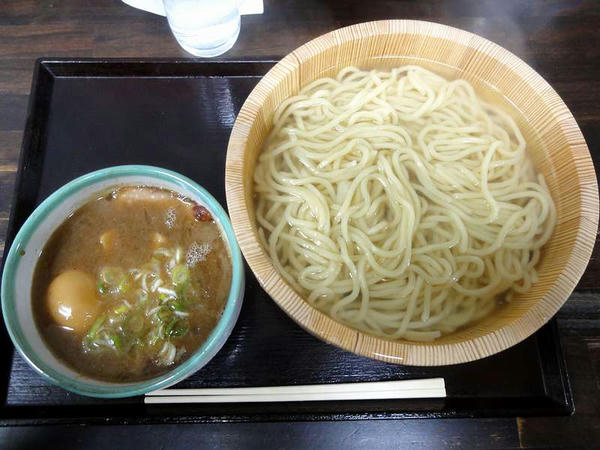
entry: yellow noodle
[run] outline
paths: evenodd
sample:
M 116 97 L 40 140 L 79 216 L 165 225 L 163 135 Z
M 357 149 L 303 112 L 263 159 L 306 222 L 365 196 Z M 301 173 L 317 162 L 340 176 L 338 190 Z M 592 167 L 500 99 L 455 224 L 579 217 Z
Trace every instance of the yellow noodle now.
M 406 66 L 388 71 L 365 71 L 352 67 L 345 68 L 334 78 L 322 78 L 306 86 L 299 94 L 284 101 L 274 113 L 274 125 L 258 161 L 254 176 L 257 221 L 261 243 L 268 251 L 274 265 L 295 290 L 334 319 L 364 331 L 394 339 L 430 341 L 481 318 L 492 311 L 500 294 L 509 301 L 515 293 L 526 292 L 537 279 L 535 267 L 540 257 L 540 248 L 549 240 L 556 220 L 556 210 L 543 177 L 536 174 L 526 154 L 526 142 L 512 118 L 501 110 L 480 100 L 466 80 L 449 81 L 417 66 Z

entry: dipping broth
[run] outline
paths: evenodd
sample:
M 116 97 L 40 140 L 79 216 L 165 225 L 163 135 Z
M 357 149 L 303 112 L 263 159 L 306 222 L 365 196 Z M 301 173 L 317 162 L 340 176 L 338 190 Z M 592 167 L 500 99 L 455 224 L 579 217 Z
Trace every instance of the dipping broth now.
M 32 289 L 33 313 L 39 330 L 53 353 L 75 370 L 93 378 L 114 382 L 128 382 L 152 378 L 168 371 L 188 358 L 206 339 L 216 325 L 225 307 L 231 284 L 231 263 L 229 253 L 218 226 L 207 209 L 191 200 L 167 190 L 151 187 L 134 186 L 117 188 L 87 203 L 66 220 L 52 235 L 42 252 L 35 270 Z

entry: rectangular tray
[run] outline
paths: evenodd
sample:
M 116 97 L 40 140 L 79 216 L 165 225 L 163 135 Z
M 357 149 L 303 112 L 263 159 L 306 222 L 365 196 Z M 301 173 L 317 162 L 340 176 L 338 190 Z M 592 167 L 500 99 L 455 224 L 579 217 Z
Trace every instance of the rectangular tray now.
M 109 423 L 169 423 L 237 421 L 331 420 L 419 417 L 482 417 L 572 414 L 572 399 L 556 325 L 553 321 L 521 344 L 484 360 L 447 367 L 412 367 L 395 365 L 360 357 L 327 344 L 308 334 L 287 317 L 259 286 L 248 267 L 245 298 L 239 321 L 227 343 L 208 365 L 176 387 L 212 387 L 285 385 L 445 377 L 448 396 L 444 399 L 428 399 L 256 404 L 144 405 L 142 398 L 103 400 L 74 395 L 43 381 L 14 350 L 3 326 L 1 334 L 0 377 L 0 424 Z M 205 187 L 225 207 L 224 170 L 228 138 L 236 116 L 248 94 L 275 62 L 271 61 L 235 61 L 201 62 L 184 60 L 38 60 L 35 70 L 5 253 L 20 226 L 38 203 L 66 182 L 89 171 L 120 164 L 148 164 L 168 168 L 187 175 Z

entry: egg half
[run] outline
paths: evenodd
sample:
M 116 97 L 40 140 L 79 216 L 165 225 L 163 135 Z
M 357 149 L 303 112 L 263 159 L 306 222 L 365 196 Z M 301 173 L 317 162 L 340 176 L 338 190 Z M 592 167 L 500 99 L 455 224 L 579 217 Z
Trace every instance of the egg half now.
M 47 305 L 51 316 L 57 324 L 71 329 L 79 333 L 85 332 L 90 328 L 99 312 L 99 302 L 97 294 L 95 281 L 92 276 L 85 272 L 78 270 L 68 270 L 60 274 L 52 280 L 47 291 Z

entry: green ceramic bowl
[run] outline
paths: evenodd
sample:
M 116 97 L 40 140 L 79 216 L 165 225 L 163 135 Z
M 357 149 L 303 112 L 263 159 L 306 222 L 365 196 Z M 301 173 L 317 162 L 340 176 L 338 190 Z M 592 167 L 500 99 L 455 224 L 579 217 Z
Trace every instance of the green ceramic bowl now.
M 84 175 L 66 184 L 51 195 L 37 207 L 19 231 L 8 253 L 2 277 L 1 299 L 4 321 L 15 346 L 24 359 L 45 379 L 67 390 L 84 395 L 108 398 L 134 396 L 173 385 L 200 369 L 220 350 L 229 336 L 238 318 L 244 295 L 244 271 L 241 255 L 227 214 L 218 202 L 204 189 L 190 179 L 171 171 L 149 166 L 131 165 L 107 168 Z M 207 208 L 221 228 L 224 239 L 228 243 L 232 264 L 232 279 L 231 288 L 223 314 L 215 328 L 201 347 L 184 362 L 161 376 L 140 382 L 114 383 L 102 381 L 77 373 L 52 354 L 36 327 L 32 313 L 31 288 L 34 271 L 38 256 L 53 232 L 66 218 L 98 193 L 119 185 L 141 185 L 162 187 L 189 197 Z

